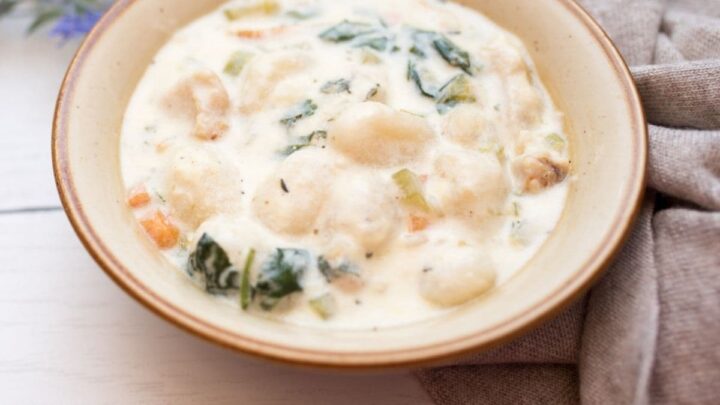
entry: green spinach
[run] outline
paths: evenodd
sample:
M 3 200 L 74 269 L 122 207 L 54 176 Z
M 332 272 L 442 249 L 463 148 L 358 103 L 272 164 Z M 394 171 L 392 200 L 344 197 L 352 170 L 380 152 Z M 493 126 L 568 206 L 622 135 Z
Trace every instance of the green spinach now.
M 352 40 L 359 36 L 373 32 L 374 30 L 369 24 L 365 23 L 352 22 L 345 20 L 340 23 L 332 27 L 331 27 L 319 34 L 319 38 L 333 42 L 344 42 Z
M 332 283 L 333 281 L 343 277 L 350 276 L 359 277 L 359 271 L 356 265 L 345 260 L 342 261 L 336 265 L 331 264 L 324 256 L 319 256 L 317 259 L 318 268 L 328 283 Z
M 300 249 L 289 249 L 277 248 L 268 258 L 263 264 L 257 281 L 255 287 L 256 296 L 260 298 L 260 306 L 266 310 L 271 310 L 284 297 L 296 292 L 302 291 L 300 280 L 310 265 L 311 257 L 308 251 Z
M 318 107 L 312 100 L 308 99 L 292 108 L 279 122 L 289 128 L 293 127 L 296 123 L 298 121 L 304 118 L 314 115 Z
M 317 130 L 306 136 L 298 137 L 298 142 L 290 145 L 279 153 L 284 156 L 288 156 L 304 148 L 311 146 L 313 142 L 319 139 L 322 140 L 327 138 L 327 131 L 321 130 Z
M 208 292 L 212 294 L 221 294 L 231 290 L 235 290 L 239 288 L 239 272 L 231 263 L 225 250 L 207 234 L 203 234 L 197 244 L 195 251 L 190 255 L 188 263 L 188 269 L 191 275 L 199 273 L 203 278 L 205 282 L 205 287 Z
M 350 88 L 351 84 L 350 80 L 341 78 L 341 79 L 334 80 L 326 82 L 321 88 L 320 91 L 325 94 L 336 94 L 346 92 L 349 94 L 351 94 Z
M 452 66 L 460 68 L 470 75 L 472 75 L 471 64 L 469 53 L 463 50 L 444 35 L 437 35 L 433 40 L 433 45 L 443 58 Z

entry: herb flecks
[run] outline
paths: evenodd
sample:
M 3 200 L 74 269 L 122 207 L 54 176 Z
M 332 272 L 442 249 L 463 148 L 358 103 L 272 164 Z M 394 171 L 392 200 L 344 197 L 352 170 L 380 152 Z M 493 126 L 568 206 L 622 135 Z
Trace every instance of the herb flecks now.
M 280 186 L 282 190 L 286 193 L 290 193 L 290 192 L 284 179 L 280 179 Z
M 336 280 L 348 276 L 359 277 L 359 271 L 356 265 L 345 260 L 343 260 L 336 264 L 331 263 L 323 256 L 319 256 L 317 259 L 318 269 L 325 278 L 328 283 L 331 283 Z
M 469 53 L 463 50 L 444 35 L 437 35 L 433 40 L 433 45 L 443 58 L 452 66 L 460 68 L 470 75 L 472 75 L 470 56 Z
M 407 73 L 407 79 L 413 81 L 424 96 L 435 99 L 438 90 L 433 85 L 429 84 L 432 80 L 430 73 L 418 66 L 415 61 L 411 60 L 408 62 Z
M 317 130 L 306 136 L 299 137 L 297 142 L 287 146 L 284 150 L 279 153 L 284 156 L 288 156 L 300 150 L 310 146 L 317 142 L 319 140 L 323 140 L 327 138 L 327 131 L 323 130 Z
M 369 24 L 365 23 L 353 22 L 345 20 L 340 23 L 331 27 L 319 34 L 319 37 L 327 41 L 336 42 L 344 42 L 352 40 L 361 35 L 365 35 L 374 31 L 373 27 Z
M 288 128 L 292 127 L 300 120 L 309 117 L 315 114 L 318 107 L 312 100 L 308 99 L 292 108 L 279 122 Z
M 350 89 L 351 85 L 351 81 L 347 79 L 342 78 L 340 79 L 334 80 L 326 82 L 321 88 L 320 91 L 325 94 L 337 94 L 347 92 L 345 93 L 352 94 Z

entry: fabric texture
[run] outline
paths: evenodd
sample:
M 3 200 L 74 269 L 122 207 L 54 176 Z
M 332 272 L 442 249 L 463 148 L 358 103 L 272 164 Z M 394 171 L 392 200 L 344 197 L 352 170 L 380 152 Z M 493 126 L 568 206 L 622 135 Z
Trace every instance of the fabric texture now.
M 555 319 L 515 341 L 490 352 L 468 358 L 452 366 L 418 371 L 416 375 L 438 405 L 463 404 L 720 404 L 720 0 L 583 0 L 579 1 L 603 26 L 631 65 L 650 123 L 649 191 L 632 234 L 615 263 L 586 296 Z

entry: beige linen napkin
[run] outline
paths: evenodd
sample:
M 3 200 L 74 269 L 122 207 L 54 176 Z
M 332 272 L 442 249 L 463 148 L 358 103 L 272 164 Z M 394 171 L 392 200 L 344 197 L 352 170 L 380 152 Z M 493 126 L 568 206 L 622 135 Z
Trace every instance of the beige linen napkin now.
M 508 345 L 449 367 L 418 371 L 419 380 L 438 404 L 709 404 L 720 404 L 720 0 L 584 0 L 580 1 L 606 29 L 632 67 L 650 123 L 649 192 L 634 231 L 616 262 L 588 295 L 552 321 Z

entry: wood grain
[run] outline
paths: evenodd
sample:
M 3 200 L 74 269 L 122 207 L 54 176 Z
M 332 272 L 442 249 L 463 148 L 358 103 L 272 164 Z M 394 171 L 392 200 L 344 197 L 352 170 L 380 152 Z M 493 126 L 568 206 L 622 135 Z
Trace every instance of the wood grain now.
M 263 363 L 214 346 L 189 335 L 151 314 L 116 287 L 98 268 L 81 246 L 60 209 L 52 177 L 50 158 L 50 128 L 54 101 L 60 81 L 76 43 L 59 46 L 43 37 L 24 38 L 24 21 L 0 21 L 0 193 L 0 288 L 0 404 L 76 404 L 137 403 L 182 405 L 198 403 L 221 404 L 419 404 L 431 403 L 410 373 L 383 375 L 334 374 Z

